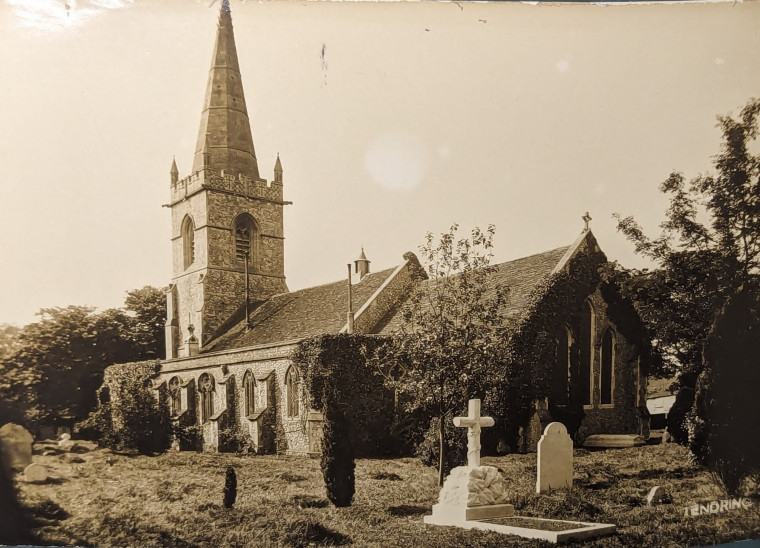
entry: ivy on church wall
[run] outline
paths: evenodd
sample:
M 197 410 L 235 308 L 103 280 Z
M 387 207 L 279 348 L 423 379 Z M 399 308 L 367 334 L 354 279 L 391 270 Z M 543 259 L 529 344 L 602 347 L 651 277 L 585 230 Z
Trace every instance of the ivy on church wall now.
M 149 361 L 112 365 L 105 369 L 103 384 L 98 392 L 99 406 L 81 426 L 99 432 L 101 444 L 121 450 L 134 450 L 148 454 L 162 452 L 168 448 L 171 435 L 171 427 L 166 387 L 163 383 L 156 392 L 153 387 L 153 380 L 160 369 L 161 362 L 157 360 Z
M 328 423 L 330 410 L 338 408 L 347 415 L 351 441 L 357 456 L 368 456 L 382 454 L 388 449 L 390 430 L 393 420 L 393 396 L 384 385 L 384 381 L 367 362 L 367 357 L 385 340 L 378 337 L 352 334 L 322 335 L 298 344 L 291 357 L 293 364 L 300 369 L 309 406 L 324 415 Z

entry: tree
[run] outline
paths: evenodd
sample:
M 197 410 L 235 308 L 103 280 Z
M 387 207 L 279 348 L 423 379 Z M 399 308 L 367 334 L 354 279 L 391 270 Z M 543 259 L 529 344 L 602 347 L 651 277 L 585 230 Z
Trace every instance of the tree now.
M 0 408 L 6 420 L 13 420 L 31 425 L 41 422 L 68 423 L 84 419 L 96 405 L 96 390 L 101 385 L 104 369 L 111 364 L 156 357 L 158 343 L 149 340 L 156 333 L 155 325 L 163 322 L 158 301 L 159 290 L 148 287 L 127 293 L 127 312 L 120 309 L 109 309 L 97 314 L 93 307 L 77 306 L 46 308 L 39 311 L 40 320 L 24 327 L 13 344 L 12 351 L 0 358 Z M 163 336 L 159 336 L 160 344 L 163 345 Z
M 129 315 L 133 314 L 132 331 L 136 348 L 139 355 L 138 359 L 149 359 L 154 358 L 163 359 L 166 355 L 164 330 L 166 321 L 166 297 L 164 291 L 151 286 L 144 286 L 143 288 L 129 291 L 125 300 L 125 308 Z
M 760 474 L 760 415 L 756 411 L 756 396 L 754 388 L 760 384 L 760 368 L 757 363 L 757 357 L 760 353 L 760 293 L 757 287 L 742 287 L 728 302 L 714 323 L 705 344 L 705 366 L 697 382 L 694 407 L 691 413 L 691 433 L 689 446 L 697 461 L 707 466 L 719 482 L 730 495 L 737 494 L 745 477 Z
M 485 232 L 475 227 L 468 238 L 458 238 L 456 224 L 437 241 L 430 232 L 420 250 L 429 280 L 418 285 L 404 307 L 401 334 L 391 339 L 377 350 L 373 359 L 399 393 L 399 401 L 410 410 L 422 408 L 432 417 L 437 417 L 439 486 L 443 484 L 447 460 L 446 428 L 451 429 L 453 413 L 464 412 L 471 397 L 483 397 L 501 357 L 505 335 L 503 307 L 507 290 L 487 280 L 493 268 L 490 264 L 495 229 L 490 225 Z
M 620 286 L 635 303 L 642 318 L 650 327 L 656 349 L 663 358 L 662 375 L 678 373 L 680 388 L 677 404 L 670 412 L 669 427 L 676 441 L 687 444 L 688 436 L 684 418 L 693 404 L 696 381 L 703 368 L 703 347 L 708 333 L 724 303 L 739 287 L 752 285 L 757 279 L 760 256 L 760 155 L 750 152 L 757 140 L 760 99 L 751 99 L 742 110 L 739 117 L 721 116 L 718 123 L 723 135 L 721 151 L 714 159 L 715 175 L 701 175 L 687 182 L 683 174 L 673 172 L 661 186 L 661 190 L 670 197 L 670 204 L 658 238 L 649 238 L 632 217 L 618 218 L 618 227 L 635 246 L 635 251 L 658 264 L 654 271 L 630 271 L 619 276 Z

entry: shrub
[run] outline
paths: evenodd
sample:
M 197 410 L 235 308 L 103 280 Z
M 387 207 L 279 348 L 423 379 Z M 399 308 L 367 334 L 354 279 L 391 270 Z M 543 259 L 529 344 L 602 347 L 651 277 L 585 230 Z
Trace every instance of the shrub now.
M 105 370 L 103 385 L 99 391 L 99 406 L 85 421 L 79 424 L 80 429 L 96 430 L 101 433 L 100 443 L 109 447 L 122 450 L 136 450 L 143 454 L 152 454 L 165 451 L 169 447 L 172 428 L 170 420 L 165 388 L 160 390 L 158 400 L 153 393 L 152 380 L 160 366 L 160 361 L 151 361 L 112 365 Z
M 728 302 L 714 323 L 706 342 L 704 368 L 697 382 L 693 409 L 689 417 L 689 447 L 698 462 L 707 466 L 728 494 L 738 494 L 744 479 L 760 473 L 760 415 L 757 411 L 757 397 L 749 387 L 756 387 L 760 382 L 760 369 L 757 364 L 757 357 L 760 353 L 760 301 L 756 290 L 740 289 Z
M 445 446 L 444 475 L 447 475 L 456 466 L 465 465 L 467 458 L 467 438 L 465 429 L 453 428 L 446 428 L 444 440 Z M 416 448 L 416 454 L 426 466 L 438 466 L 439 460 L 439 417 L 433 417 L 430 421 L 428 430 L 425 433 L 423 438 Z M 450 423 L 452 418 L 447 416 L 446 420 Z
M 232 466 L 228 466 L 226 470 L 225 485 L 223 491 L 224 497 L 223 501 L 225 508 L 232 508 L 235 502 L 237 495 L 237 483 L 236 474 Z
M 355 492 L 355 466 L 353 450 L 350 440 L 350 431 L 348 421 L 343 410 L 339 408 L 328 408 L 325 414 L 325 423 L 323 433 L 321 464 L 328 499 L 337 507 L 350 506 Z

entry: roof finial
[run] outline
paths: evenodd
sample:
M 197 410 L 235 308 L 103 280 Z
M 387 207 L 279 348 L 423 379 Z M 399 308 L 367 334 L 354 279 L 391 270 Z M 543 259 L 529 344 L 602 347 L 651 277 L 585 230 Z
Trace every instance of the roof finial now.
M 585 224 L 584 231 L 587 232 L 589 231 L 589 224 L 592 219 L 588 211 L 587 211 L 581 219 L 583 220 Z
M 227 0 L 222 0 L 221 7 L 221 11 L 228 12 L 232 11 L 230 9 L 229 1 Z

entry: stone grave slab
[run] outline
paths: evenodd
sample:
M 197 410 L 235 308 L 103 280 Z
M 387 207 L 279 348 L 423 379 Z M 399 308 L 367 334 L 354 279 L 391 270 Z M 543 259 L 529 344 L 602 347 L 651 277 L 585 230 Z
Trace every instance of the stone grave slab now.
M 537 493 L 545 492 L 551 489 L 566 488 L 572 488 L 573 468 L 573 443 L 564 425 L 558 422 L 553 422 L 547 425 L 538 443 L 537 452 L 537 476 L 536 489 Z
M 582 522 L 516 516 L 482 520 L 468 520 L 458 526 L 468 529 L 478 529 L 491 531 L 528 538 L 545 540 L 554 543 L 561 543 L 571 540 L 586 539 L 613 534 L 616 530 L 616 525 L 612 524 Z
M 642 436 L 633 434 L 595 434 L 586 438 L 583 445 L 588 448 L 622 448 L 643 446 L 646 442 Z
M 14 423 L 8 423 L 0 427 L 0 459 L 6 468 L 9 470 L 17 469 L 22 470 L 27 466 L 32 463 L 32 448 L 33 436 L 24 427 Z
M 468 416 L 454 418 L 455 426 L 468 428 L 468 466 L 455 468 L 446 480 L 440 494 L 438 503 L 433 506 L 433 514 L 424 516 L 423 521 L 427 524 L 443 526 L 454 526 L 466 529 L 480 529 L 529 538 L 541 539 L 556 543 L 574 539 L 586 539 L 614 533 L 617 529 L 614 524 L 595 523 L 514 516 L 514 506 L 506 503 L 508 495 L 505 489 L 506 483 L 496 467 L 480 466 L 480 429 L 494 424 L 492 417 L 480 417 L 480 400 L 470 400 Z M 562 429 L 548 424 L 544 433 L 567 433 L 563 425 L 557 423 Z M 570 475 L 572 478 L 572 460 L 570 460 Z M 570 442 L 570 453 L 572 458 L 572 442 Z
M 24 477 L 25 481 L 32 483 L 41 483 L 46 481 L 48 477 L 48 473 L 46 467 L 40 464 L 36 463 L 32 463 L 25 468 L 24 473 Z

